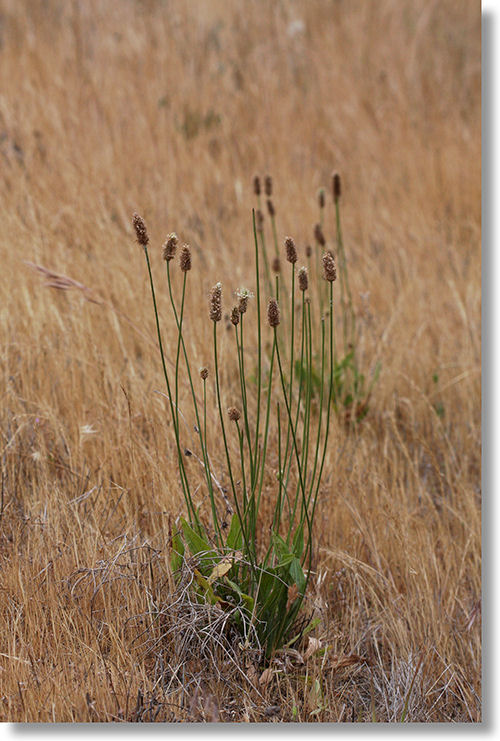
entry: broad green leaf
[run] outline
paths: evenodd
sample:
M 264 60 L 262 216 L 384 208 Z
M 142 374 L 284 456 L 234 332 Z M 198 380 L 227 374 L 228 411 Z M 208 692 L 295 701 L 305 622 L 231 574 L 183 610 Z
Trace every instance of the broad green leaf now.
M 224 582 L 227 583 L 230 588 L 238 594 L 244 602 L 250 613 L 252 613 L 254 608 L 254 599 L 249 595 L 243 592 L 235 582 L 226 577 Z
M 215 604 L 219 599 L 215 594 L 213 589 L 208 579 L 203 576 L 197 568 L 194 571 L 195 578 L 200 587 L 204 590 L 205 594 L 204 593 L 205 598 L 212 604 Z
M 210 562 L 217 558 L 215 551 L 211 548 L 209 544 L 203 540 L 183 518 L 181 518 L 181 524 L 185 540 L 192 555 L 194 556 L 200 553 L 203 553 L 205 563 L 206 562 Z
M 295 556 L 290 565 L 289 572 L 292 578 L 297 586 L 299 590 L 300 594 L 304 595 L 304 593 L 306 586 L 306 579 L 303 572 L 300 561 Z
M 279 561 L 279 563 L 274 567 L 276 570 L 284 568 L 289 566 L 293 559 L 295 558 L 294 553 L 290 552 L 289 547 L 281 536 L 275 533 L 272 533 L 272 538 L 274 549 Z
M 304 546 L 303 527 L 303 523 L 300 523 L 295 532 L 292 543 L 292 549 L 295 556 L 300 559 L 302 555 Z
M 281 560 L 291 555 L 289 548 L 287 544 L 279 534 L 272 532 L 272 539 L 275 551 L 279 559 Z
M 241 528 L 239 519 L 237 513 L 235 512 L 232 517 L 229 532 L 227 537 L 226 546 L 233 550 L 241 550 L 243 541 Z

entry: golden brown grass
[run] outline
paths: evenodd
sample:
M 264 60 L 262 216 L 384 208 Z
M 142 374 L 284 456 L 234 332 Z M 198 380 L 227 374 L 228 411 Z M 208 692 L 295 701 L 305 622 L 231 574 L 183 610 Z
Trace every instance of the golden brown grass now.
M 480 6 L 467 0 L 345 1 L 165 3 L 156 0 L 74 3 L 7 0 L 2 4 L 0 125 L 1 291 L 0 719 L 14 721 L 181 720 L 420 721 L 479 721 L 480 714 Z M 169 425 L 156 349 L 147 275 L 129 220 L 135 209 L 147 219 L 153 261 L 160 270 L 162 242 L 171 230 L 193 248 L 187 316 L 201 316 L 184 329 L 196 368 L 207 364 L 208 290 L 219 279 L 232 288 L 251 283 L 253 174 L 272 172 L 279 238 L 291 233 L 299 246 L 311 240 L 318 213 L 316 193 L 336 168 L 342 173 L 344 234 L 365 368 L 383 363 L 367 418 L 354 436 L 338 424 L 333 433 L 317 519 L 316 576 L 308 604 L 322 619 L 314 634 L 328 650 L 301 661 L 283 656 L 259 682 L 250 658 L 241 664 L 245 675 L 221 654 L 216 662 L 170 647 L 147 656 L 138 637 L 152 601 L 168 606 L 173 594 L 167 570 L 169 519 L 183 512 L 172 431 Z M 47 288 L 25 260 L 49 269 Z M 229 365 L 222 382 L 230 405 L 232 382 Z M 164 316 L 168 318 L 166 284 L 159 293 Z M 197 461 L 187 460 L 195 476 Z

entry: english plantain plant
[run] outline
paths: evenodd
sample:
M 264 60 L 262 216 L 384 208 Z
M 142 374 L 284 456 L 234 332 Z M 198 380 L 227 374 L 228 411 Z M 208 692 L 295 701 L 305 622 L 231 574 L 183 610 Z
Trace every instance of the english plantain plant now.
M 250 291 L 241 288 L 230 314 L 238 372 L 238 404 L 227 408 L 221 382 L 219 329 L 222 318 L 222 284 L 217 282 L 211 291 L 208 314 L 212 325 L 213 382 L 207 366 L 193 373 L 183 331 L 186 292 L 192 252 L 185 244 L 180 251 L 182 290 L 179 300 L 174 295 L 171 268 L 177 249 L 178 238 L 172 233 L 162 247 L 170 305 L 178 332 L 167 353 L 174 359 L 173 370 L 168 370 L 148 246 L 149 238 L 143 218 L 134 213 L 133 226 L 145 256 L 151 291 L 160 354 L 177 453 L 178 467 L 186 510 L 172 535 L 171 566 L 179 576 L 185 566 L 193 569 L 192 592 L 196 599 L 231 612 L 231 621 L 247 645 L 253 642 L 269 657 L 276 649 L 292 643 L 305 632 L 308 621 L 298 619 L 313 568 L 315 515 L 328 449 L 335 396 L 336 372 L 333 303 L 333 285 L 337 274 L 333 254 L 327 249 L 322 256 L 325 314 L 319 317 L 319 328 L 313 332 L 314 302 L 309 296 L 309 274 L 306 266 L 297 270 L 297 252 L 293 238 L 285 239 L 285 258 L 290 280 L 278 272 L 272 284 L 266 255 L 261 275 L 258 223 L 253 213 L 253 228 L 255 263 L 255 320 L 250 319 Z M 203 470 L 203 485 L 195 487 L 185 462 L 186 447 L 179 408 L 179 381 L 183 364 L 186 370 L 198 439 L 196 454 Z M 207 433 L 207 399 L 211 391 L 215 395 L 223 463 L 213 466 Z M 254 377 L 248 376 L 248 342 L 256 343 L 256 368 Z M 273 295 L 268 299 L 266 320 L 261 289 L 262 281 Z M 229 481 L 227 494 L 219 483 L 223 476 Z M 288 318 L 288 327 L 283 332 L 282 313 Z M 203 499 L 209 502 L 208 512 L 201 507 Z M 264 345 L 270 345 L 270 354 L 264 353 Z M 280 255 L 275 237 L 276 257 Z M 270 196 L 270 180 L 265 187 Z

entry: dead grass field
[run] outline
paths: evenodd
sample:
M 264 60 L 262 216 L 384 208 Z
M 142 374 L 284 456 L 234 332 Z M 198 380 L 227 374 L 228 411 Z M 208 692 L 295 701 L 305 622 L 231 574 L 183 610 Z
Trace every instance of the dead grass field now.
M 481 715 L 480 347 L 480 4 L 466 0 L 305 0 L 274 2 L 49 1 L 3 0 L 0 4 L 0 193 L 1 491 L 0 514 L 0 719 L 4 721 L 400 721 L 480 721 Z M 355 434 L 334 425 L 316 524 L 316 574 L 307 603 L 322 619 L 314 634 L 328 650 L 296 665 L 288 658 L 260 685 L 252 663 L 215 662 L 194 650 L 189 661 L 171 651 L 150 656 L 138 638 L 151 598 L 168 603 L 171 585 L 167 570 L 169 518 L 184 513 L 173 438 L 164 399 L 154 391 L 163 389 L 146 269 L 129 220 L 136 209 L 145 217 L 150 231 L 153 268 L 161 270 L 161 243 L 172 230 L 194 249 L 188 312 L 200 319 L 186 328 L 195 369 L 204 363 L 210 333 L 206 294 L 218 279 L 230 290 L 252 281 L 252 176 L 273 174 L 280 240 L 291 233 L 302 250 L 317 219 L 316 188 L 329 185 L 333 168 L 342 172 L 344 233 L 365 370 L 383 365 L 368 415 Z M 82 285 L 66 288 L 47 286 L 26 260 L 69 277 Z M 169 329 L 166 287 L 159 300 Z M 233 389 L 229 372 L 223 378 L 226 396 Z

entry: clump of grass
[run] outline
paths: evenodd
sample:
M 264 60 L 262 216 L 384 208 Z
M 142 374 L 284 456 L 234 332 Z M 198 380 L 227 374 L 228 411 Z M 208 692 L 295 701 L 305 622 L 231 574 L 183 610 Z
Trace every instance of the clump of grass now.
M 218 281 L 211 290 L 207 315 L 212 324 L 212 352 L 216 404 L 230 497 L 215 487 L 207 434 L 207 367 L 199 371 L 203 386 L 201 406 L 194 381 L 183 332 L 186 286 L 193 259 L 187 245 L 180 250 L 179 266 L 183 275 L 181 299 L 175 299 L 170 276 L 178 237 L 170 234 L 163 247 L 170 303 L 177 327 L 177 337 L 168 350 L 164 344 L 148 247 L 149 239 L 143 219 L 135 213 L 133 224 L 147 263 L 159 347 L 177 450 L 179 474 L 187 512 L 172 537 L 172 568 L 180 575 L 188 559 L 196 559 L 191 591 L 199 601 L 231 612 L 231 625 L 238 630 L 245 644 L 263 650 L 268 658 L 277 649 L 298 640 L 306 624 L 299 619 L 313 567 L 314 543 L 314 520 L 331 426 L 331 408 L 334 397 L 334 332 L 332 255 L 324 256 L 324 279 L 328 301 L 328 313 L 320 322 L 321 338 L 319 404 L 313 405 L 313 316 L 307 269 L 303 266 L 298 272 L 298 287 L 301 295 L 300 320 L 296 325 L 296 266 L 298 255 L 294 240 L 288 236 L 284 243 L 286 263 L 290 266 L 290 288 L 285 291 L 278 275 L 268 304 L 266 322 L 261 310 L 261 283 L 257 219 L 252 214 L 255 251 L 255 305 L 250 330 L 256 329 L 249 338 L 245 332 L 252 293 L 246 288 L 237 290 L 238 302 L 230 314 L 239 379 L 239 400 L 227 407 L 221 380 L 221 364 L 218 329 L 223 315 L 223 286 Z M 198 458 L 204 470 L 205 488 L 201 493 L 191 481 L 184 461 L 186 448 L 180 423 L 179 386 L 181 359 L 187 373 L 199 442 Z M 278 440 L 278 473 L 273 476 L 273 466 L 268 459 L 268 443 L 271 435 Z M 256 382 L 249 382 L 247 375 L 247 357 L 257 346 Z M 262 496 L 272 497 L 270 522 L 262 522 Z M 211 507 L 209 525 L 199 502 L 206 494 Z M 167 369 L 166 354 L 175 348 L 174 371 Z M 265 359 L 262 345 L 271 333 L 271 355 Z M 272 195 L 272 180 L 265 178 L 266 196 Z M 284 307 L 289 326 L 284 332 L 281 319 Z M 260 197 L 260 181 L 254 180 L 254 191 Z M 302 372 L 294 373 L 296 358 Z

